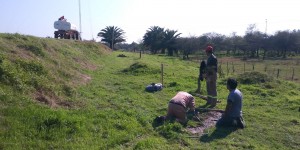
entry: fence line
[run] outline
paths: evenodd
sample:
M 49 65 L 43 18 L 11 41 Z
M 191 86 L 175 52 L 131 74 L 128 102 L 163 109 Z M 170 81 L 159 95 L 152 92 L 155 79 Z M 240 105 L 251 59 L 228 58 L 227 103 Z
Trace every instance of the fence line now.
M 300 72 L 298 68 L 298 72 L 296 72 L 295 67 L 297 67 L 298 66 L 290 67 L 287 65 L 281 64 L 283 65 L 272 64 L 268 64 L 256 62 L 251 62 L 247 63 L 245 62 L 243 63 L 239 62 L 233 63 L 235 62 L 230 62 L 226 61 L 228 62 L 220 62 L 219 65 L 219 71 L 220 77 L 224 76 L 226 70 L 226 75 L 234 75 L 243 73 L 248 72 L 255 71 L 264 73 L 274 77 L 277 78 L 299 82 L 300 82 L 299 78 Z M 228 64 L 232 63 L 231 64 L 231 65 Z

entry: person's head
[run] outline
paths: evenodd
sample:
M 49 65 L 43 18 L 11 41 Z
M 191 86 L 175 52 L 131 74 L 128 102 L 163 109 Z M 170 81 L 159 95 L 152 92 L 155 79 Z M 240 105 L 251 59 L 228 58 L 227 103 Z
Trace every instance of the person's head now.
M 213 47 L 211 46 L 207 46 L 205 50 L 206 54 L 209 55 L 213 53 Z
M 232 78 L 228 78 L 227 83 L 227 88 L 228 90 L 232 90 L 236 89 L 236 88 L 238 84 L 239 83 L 235 80 L 237 79 Z

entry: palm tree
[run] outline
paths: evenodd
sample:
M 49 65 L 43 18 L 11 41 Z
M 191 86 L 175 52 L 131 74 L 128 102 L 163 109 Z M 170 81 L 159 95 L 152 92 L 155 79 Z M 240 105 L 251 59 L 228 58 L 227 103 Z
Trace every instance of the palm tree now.
M 113 49 L 115 44 L 118 43 L 125 42 L 126 40 L 125 41 L 123 34 L 124 36 L 125 32 L 123 30 L 116 26 L 107 26 L 107 27 L 103 29 L 99 32 L 97 36 L 101 37 L 102 38 L 101 41 L 106 42 L 108 45 L 109 43 L 110 48 Z
M 162 28 L 157 26 L 153 26 L 149 28 L 143 37 L 143 45 L 150 48 L 150 51 L 155 54 L 160 50 L 163 48 L 162 42 L 164 37 L 164 28 Z
M 177 47 L 176 42 L 178 41 L 176 41 L 181 33 L 178 33 L 178 35 L 176 30 L 171 30 L 167 29 L 164 33 L 163 48 L 168 50 L 168 54 L 169 56 L 173 56 L 174 51 L 176 51 Z

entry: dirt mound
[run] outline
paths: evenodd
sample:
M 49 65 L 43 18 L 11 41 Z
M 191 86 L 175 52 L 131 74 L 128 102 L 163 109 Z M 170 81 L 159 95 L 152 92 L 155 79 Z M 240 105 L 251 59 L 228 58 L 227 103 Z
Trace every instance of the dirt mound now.
M 209 112 L 207 112 L 207 113 L 200 116 L 205 116 L 201 118 L 201 124 L 200 126 L 192 127 L 188 127 L 187 129 L 190 133 L 199 135 L 200 136 L 204 134 L 204 130 L 213 126 L 215 126 L 216 122 L 219 118 L 221 118 L 222 113 L 213 111 Z

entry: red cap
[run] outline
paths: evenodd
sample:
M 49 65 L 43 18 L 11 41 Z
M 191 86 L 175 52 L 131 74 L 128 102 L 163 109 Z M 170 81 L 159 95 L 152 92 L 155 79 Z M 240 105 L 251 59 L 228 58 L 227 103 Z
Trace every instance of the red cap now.
M 212 52 L 213 51 L 213 47 L 211 46 L 206 46 L 208 47 L 204 50 L 207 52 Z

